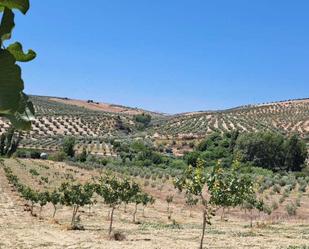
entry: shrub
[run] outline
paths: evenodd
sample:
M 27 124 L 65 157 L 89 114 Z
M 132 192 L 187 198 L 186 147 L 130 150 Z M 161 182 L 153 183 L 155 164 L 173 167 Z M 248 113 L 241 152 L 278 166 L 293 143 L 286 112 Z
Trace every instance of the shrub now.
M 307 184 L 308 183 L 304 183 L 300 185 L 299 186 L 298 191 L 301 192 L 306 192 Z
M 296 205 L 292 203 L 288 203 L 286 206 L 286 210 L 289 216 L 294 216 L 296 215 L 296 211 L 297 209 Z
M 276 201 L 272 201 L 272 202 L 271 206 L 272 210 L 277 210 L 279 206 L 277 202 Z
M 63 152 L 58 152 L 52 155 L 50 155 L 49 159 L 53 161 L 61 162 L 65 160 L 66 158 L 66 154 Z
M 280 194 L 281 190 L 281 187 L 278 185 L 274 185 L 273 187 L 273 191 L 276 193 Z
M 301 198 L 297 198 L 295 202 L 296 206 L 299 207 L 301 206 Z
M 65 137 L 63 141 L 62 148 L 62 150 L 65 154 L 66 155 L 70 157 L 74 157 L 75 153 L 74 147 L 75 145 L 75 138 L 73 137 Z
M 34 169 L 30 169 L 29 171 L 33 176 L 37 176 L 40 174 Z
M 282 204 L 285 200 L 286 198 L 283 196 L 281 198 L 280 196 L 279 203 Z

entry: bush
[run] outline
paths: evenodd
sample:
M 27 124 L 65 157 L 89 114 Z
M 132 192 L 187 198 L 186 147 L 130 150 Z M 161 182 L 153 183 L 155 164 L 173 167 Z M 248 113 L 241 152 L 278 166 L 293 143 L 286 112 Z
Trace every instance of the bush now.
M 297 206 L 292 203 L 288 203 L 286 206 L 286 210 L 289 216 L 295 216 L 296 214 Z
M 54 154 L 49 156 L 49 159 L 55 161 L 60 162 L 64 161 L 67 157 L 65 153 L 63 152 L 58 152 Z
M 271 205 L 272 209 L 273 210 L 277 210 L 279 206 L 277 202 L 275 201 L 273 201 Z
M 62 148 L 62 150 L 65 154 L 66 155 L 70 157 L 74 157 L 75 153 L 74 149 L 75 143 L 75 138 L 73 137 L 65 137 L 63 141 Z
M 40 174 L 34 169 L 30 169 L 29 171 L 33 176 L 37 176 Z
M 281 198 L 280 196 L 279 203 L 282 204 L 285 200 L 286 198 L 283 196 Z
M 304 183 L 300 185 L 299 184 L 298 191 L 301 192 L 306 192 L 307 184 L 308 183 Z
M 296 206 L 299 207 L 301 206 L 301 198 L 297 198 L 295 202 Z
M 40 159 L 41 152 L 37 150 L 29 149 L 18 149 L 15 153 L 14 155 L 19 158 L 27 158 L 36 159 Z
M 273 186 L 273 191 L 276 193 L 280 194 L 281 193 L 281 189 L 280 186 L 276 185 Z

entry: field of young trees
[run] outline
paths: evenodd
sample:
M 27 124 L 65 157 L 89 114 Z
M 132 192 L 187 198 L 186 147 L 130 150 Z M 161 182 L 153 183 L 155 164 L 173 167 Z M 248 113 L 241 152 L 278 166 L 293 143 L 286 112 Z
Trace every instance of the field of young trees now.
M 162 179 L 155 172 L 150 177 L 119 170 L 115 167 L 104 167 L 100 169 L 90 168 L 58 162 L 38 160 L 5 159 L 1 164 L 0 175 L 1 200 L 0 205 L 2 210 L 0 231 L 1 237 L 1 247 L 35 248 L 33 247 L 60 248 L 118 248 L 122 246 L 129 248 L 167 248 L 171 246 L 178 248 L 198 248 L 203 226 L 203 201 L 198 198 L 200 190 L 210 206 L 210 195 L 213 196 L 212 210 L 207 206 L 206 228 L 204 242 L 205 248 L 304 248 L 308 245 L 309 193 L 309 179 L 296 179 L 293 175 L 265 177 L 259 176 L 259 185 L 252 184 L 258 205 L 241 196 L 240 192 L 247 193 L 248 189 L 238 190 L 237 200 L 227 199 L 223 202 L 220 196 L 223 193 L 232 197 L 234 192 L 218 192 L 212 188 L 211 182 L 196 181 L 192 186 L 189 173 Z M 218 179 L 218 171 L 212 182 L 220 185 L 220 189 L 225 189 L 224 173 Z M 206 193 L 204 188 L 207 184 L 209 189 Z M 239 178 L 246 182 L 246 178 Z M 111 228 L 111 214 L 113 223 Z M 11 239 L 13 234 L 15 239 Z

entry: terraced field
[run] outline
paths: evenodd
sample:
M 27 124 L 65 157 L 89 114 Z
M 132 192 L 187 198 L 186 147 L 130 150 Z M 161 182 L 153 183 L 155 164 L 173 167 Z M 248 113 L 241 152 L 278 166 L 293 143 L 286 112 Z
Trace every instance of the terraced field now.
M 115 241 L 107 238 L 108 223 L 107 218 L 109 207 L 105 205 L 100 198 L 96 198 L 97 202 L 90 210 L 87 206 L 79 211 L 80 218 L 85 230 L 81 231 L 68 230 L 72 210 L 68 207 L 60 206 L 55 219 L 51 219 L 53 207 L 49 204 L 43 208 L 41 219 L 30 215 L 26 201 L 21 199 L 6 179 L 3 168 L 0 166 L 0 188 L 1 192 L 0 201 L 1 212 L 0 217 L 0 248 L 117 248 L 176 248 L 182 249 L 197 248 L 199 239 L 201 226 L 201 220 L 199 206 L 191 210 L 185 204 L 183 195 L 175 191 L 169 179 L 163 183 L 161 179 L 149 180 L 154 184 L 146 185 L 145 181 L 150 181 L 140 176 L 135 177 L 144 190 L 156 198 L 156 202 L 145 209 L 144 216 L 142 208 L 138 210 L 138 223 L 132 223 L 133 206 L 129 205 L 126 213 L 123 206 L 116 210 L 115 228 L 126 236 L 125 241 Z M 295 216 L 288 216 L 285 209 L 286 205 L 291 202 L 295 202 L 299 195 L 297 182 L 295 186 L 281 204 L 279 200 L 284 194 L 284 187 L 278 192 L 274 191 L 274 185 L 266 189 L 262 194 L 269 197 L 268 202 L 278 201 L 278 206 L 271 215 L 253 213 L 255 227 L 249 228 L 249 214 L 239 209 L 231 209 L 228 213 L 225 220 L 220 220 L 220 210 L 212 226 L 207 228 L 206 235 L 206 247 L 211 248 L 262 248 L 269 249 L 306 248 L 309 244 L 308 224 L 309 218 L 309 191 L 303 192 L 300 203 Z M 24 160 L 6 159 L 4 164 L 11 169 L 21 182 L 39 190 L 51 190 L 65 181 L 73 181 L 86 182 L 97 178 L 103 172 L 99 170 L 88 170 L 49 161 L 33 160 Z M 171 205 L 173 222 L 167 220 L 167 204 L 165 200 L 167 195 L 174 195 L 174 200 Z M 35 214 L 39 214 L 39 207 L 35 206 Z M 160 183 L 162 187 L 158 189 Z

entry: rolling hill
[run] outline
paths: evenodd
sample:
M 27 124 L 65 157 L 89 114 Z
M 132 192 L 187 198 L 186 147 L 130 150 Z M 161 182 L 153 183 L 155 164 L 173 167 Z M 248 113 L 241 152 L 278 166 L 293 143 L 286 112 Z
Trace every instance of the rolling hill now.
M 85 147 L 94 154 L 107 155 L 114 155 L 110 140 L 115 139 L 127 139 L 141 137 L 147 137 L 167 147 L 172 148 L 175 155 L 181 155 L 184 151 L 191 150 L 188 141 L 198 140 L 215 131 L 223 132 L 237 129 L 242 132 L 252 132 L 262 130 L 276 131 L 285 134 L 297 133 L 308 141 L 309 137 L 309 99 L 302 99 L 243 106 L 226 110 L 214 111 L 185 113 L 173 115 L 167 115 L 129 107 L 96 102 L 92 100 L 84 101 L 65 98 L 37 96 L 30 96 L 36 110 L 37 119 L 33 123 L 32 131 L 23 134 L 22 147 L 53 151 L 58 149 L 64 136 L 75 136 L 77 140 L 77 151 Z M 152 123 L 145 129 L 141 130 L 135 119 L 135 115 L 146 113 L 152 115 Z M 6 120 L 0 120 L 0 134 L 10 126 Z

